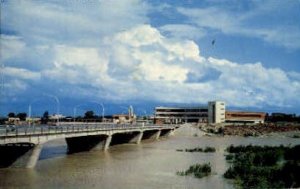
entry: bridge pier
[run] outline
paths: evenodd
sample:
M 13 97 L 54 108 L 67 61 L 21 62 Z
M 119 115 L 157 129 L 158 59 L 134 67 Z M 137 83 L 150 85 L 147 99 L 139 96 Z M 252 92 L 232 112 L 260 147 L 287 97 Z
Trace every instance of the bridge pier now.
M 158 140 L 161 134 L 161 130 L 159 130 L 159 132 L 158 130 L 154 136 L 154 139 L 157 140 Z
M 112 135 L 108 135 L 107 139 L 106 137 L 105 143 L 103 149 L 104 151 L 108 150 L 112 139 Z
M 42 144 L 38 144 L 34 146 L 32 148 L 22 156 L 17 159 L 12 165 L 11 167 L 24 168 L 34 168 L 39 158 L 41 150 L 42 150 L 43 145 Z
M 130 140 L 129 143 L 141 144 L 140 143 L 141 141 L 143 136 L 143 132 L 141 132 L 139 133 Z

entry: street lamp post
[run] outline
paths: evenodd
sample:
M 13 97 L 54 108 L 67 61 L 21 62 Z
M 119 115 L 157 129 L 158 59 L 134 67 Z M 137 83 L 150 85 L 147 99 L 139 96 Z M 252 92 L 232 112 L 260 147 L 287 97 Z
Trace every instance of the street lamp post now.
M 129 115 L 129 110 L 128 112 L 129 108 L 124 106 L 120 106 L 120 108 L 122 108 L 126 110 Z M 122 113 L 124 112 L 123 110 Z
M 73 121 L 75 125 L 75 121 L 76 117 L 75 119 L 76 113 L 76 107 L 74 107 L 73 110 Z
M 34 99 L 33 102 L 32 100 L 28 107 L 28 113 L 29 123 L 29 127 L 31 125 L 31 121 L 33 120 L 31 120 L 32 114 L 32 107 L 33 103 L 37 102 L 38 101 L 42 99 L 40 98 L 36 98 L 38 99 Z
M 59 108 L 60 104 L 59 100 L 57 96 L 52 96 L 55 98 L 57 105 L 57 125 L 59 125 Z
M 101 106 L 102 108 L 102 123 L 104 119 L 105 110 L 105 108 L 103 104 L 104 103 L 100 103 L 95 101 L 89 101 L 89 102 L 97 104 Z M 85 104 L 78 104 L 80 105 L 76 105 L 73 109 L 73 116 L 74 116 L 73 120 L 75 123 L 75 118 L 77 110 L 77 108 L 83 105 L 87 105 Z
M 100 104 L 102 107 L 102 123 L 104 120 L 104 111 L 105 111 L 103 103 L 100 103 Z
M 48 94 L 43 94 L 45 95 L 55 99 L 55 100 L 57 104 L 57 125 L 59 125 L 59 110 L 60 102 L 57 96 Z
M 77 108 L 83 105 L 86 105 L 84 104 L 80 104 L 75 106 L 74 105 L 73 112 L 73 121 L 75 124 L 76 118 L 75 119 L 77 112 Z
M 105 109 L 103 103 L 100 103 L 96 101 L 90 101 L 90 102 L 100 105 L 102 108 L 102 123 L 104 119 L 104 113 Z

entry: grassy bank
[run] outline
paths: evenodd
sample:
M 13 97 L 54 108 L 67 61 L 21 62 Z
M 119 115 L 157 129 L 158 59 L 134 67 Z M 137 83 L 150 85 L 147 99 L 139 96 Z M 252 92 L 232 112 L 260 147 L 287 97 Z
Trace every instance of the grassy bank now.
M 237 185 L 241 186 L 243 188 L 295 188 L 300 187 L 300 145 L 292 147 L 278 146 L 279 147 L 263 146 L 253 146 L 250 145 L 246 146 L 229 146 L 227 149 L 228 154 L 225 159 L 232 164 L 228 170 L 224 173 L 224 177 L 228 179 L 234 179 Z

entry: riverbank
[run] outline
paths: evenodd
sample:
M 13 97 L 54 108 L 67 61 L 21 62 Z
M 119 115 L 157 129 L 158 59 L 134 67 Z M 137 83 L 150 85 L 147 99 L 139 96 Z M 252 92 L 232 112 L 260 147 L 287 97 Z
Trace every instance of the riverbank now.
M 229 126 L 225 126 L 222 131 L 223 134 L 226 135 L 230 135 L 249 136 L 258 136 L 267 134 L 272 133 L 283 133 L 295 131 L 300 131 L 300 126 L 270 126 L 260 125 L 242 126 L 236 126 L 233 125 Z
M 295 138 L 300 135 L 300 125 L 292 126 L 284 126 L 264 125 L 231 125 L 221 126 L 223 125 L 215 126 L 208 125 L 206 125 L 199 126 L 200 129 L 208 134 L 215 134 L 233 136 L 259 136 L 266 135 L 274 133 L 281 133 L 285 134 L 287 133 L 291 134 L 291 137 L 295 136 Z

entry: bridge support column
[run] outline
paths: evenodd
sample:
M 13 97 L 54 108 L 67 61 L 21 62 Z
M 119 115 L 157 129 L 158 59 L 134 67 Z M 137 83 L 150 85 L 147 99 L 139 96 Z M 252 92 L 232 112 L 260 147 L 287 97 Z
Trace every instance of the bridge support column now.
M 175 129 L 172 129 L 170 133 L 169 132 L 169 136 L 171 136 L 175 135 Z
M 156 132 L 154 136 L 154 139 L 157 140 L 159 139 L 161 132 L 161 130 L 160 130 Z
M 105 151 L 108 150 L 112 139 L 112 135 L 108 135 L 108 137 L 106 138 L 103 150 Z
M 42 144 L 38 144 L 34 146 L 28 151 L 23 155 L 16 160 L 11 166 L 11 167 L 26 168 L 34 168 L 39 158 L 39 156 L 43 146 Z
M 135 137 L 134 135 L 134 139 L 133 137 L 129 142 L 130 143 L 140 144 L 141 141 L 143 136 L 143 132 L 138 133 Z

